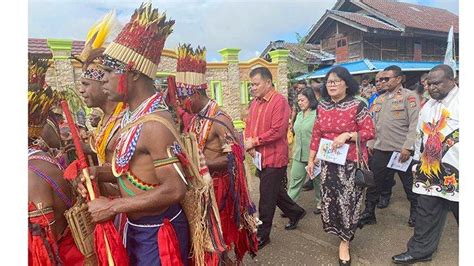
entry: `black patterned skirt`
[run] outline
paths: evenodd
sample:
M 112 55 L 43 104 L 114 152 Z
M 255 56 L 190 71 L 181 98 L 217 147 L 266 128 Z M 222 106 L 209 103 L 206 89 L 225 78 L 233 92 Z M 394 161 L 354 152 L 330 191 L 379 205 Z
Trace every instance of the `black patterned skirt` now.
M 354 182 L 356 166 L 355 162 L 347 161 L 344 166 L 322 161 L 321 184 L 321 215 L 324 231 L 334 234 L 343 240 L 348 241 L 352 240 L 356 231 L 362 206 L 364 188 L 356 186 Z

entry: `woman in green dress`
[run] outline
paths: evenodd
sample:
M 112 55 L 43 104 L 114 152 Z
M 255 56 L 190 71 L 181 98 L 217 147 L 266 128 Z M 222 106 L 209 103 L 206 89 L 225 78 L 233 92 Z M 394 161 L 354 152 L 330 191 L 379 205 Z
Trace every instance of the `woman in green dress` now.
M 315 97 L 313 90 L 310 88 L 306 88 L 297 95 L 297 102 L 301 110 L 297 115 L 294 125 L 295 136 L 293 146 L 292 164 L 290 172 L 291 179 L 288 190 L 288 194 L 292 200 L 297 201 L 300 195 L 302 188 L 307 176 L 306 167 L 308 163 L 309 148 L 311 139 L 312 131 L 315 122 L 318 103 Z M 319 175 L 313 180 L 315 191 L 316 208 L 314 211 L 315 215 L 320 213 L 320 180 Z

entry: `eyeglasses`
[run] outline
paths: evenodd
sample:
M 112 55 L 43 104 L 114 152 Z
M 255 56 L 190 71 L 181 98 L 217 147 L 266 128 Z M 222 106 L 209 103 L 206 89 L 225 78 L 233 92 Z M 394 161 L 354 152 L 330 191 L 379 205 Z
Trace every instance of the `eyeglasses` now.
M 327 80 L 326 82 L 326 86 L 337 86 L 343 81 L 341 80 Z

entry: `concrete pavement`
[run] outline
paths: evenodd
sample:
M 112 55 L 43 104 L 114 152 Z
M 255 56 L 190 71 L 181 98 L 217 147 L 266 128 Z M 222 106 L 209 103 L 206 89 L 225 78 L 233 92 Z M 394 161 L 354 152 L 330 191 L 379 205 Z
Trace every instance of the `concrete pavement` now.
M 308 213 L 300 222 L 297 229 L 292 231 L 284 230 L 284 226 L 289 220 L 280 216 L 281 211 L 277 208 L 274 219 L 271 235 L 271 242 L 260 251 L 255 259 L 245 256 L 244 265 L 338 265 L 338 250 L 339 240 L 336 236 L 328 234 L 323 231 L 320 215 L 314 215 L 312 211 L 315 207 L 314 200 L 314 191 L 303 192 L 298 202 Z M 362 229 L 357 231 L 355 238 L 351 243 L 352 265 L 393 265 L 390 257 L 405 251 L 407 242 L 413 233 L 413 228 L 408 227 L 409 205 L 402 187 L 401 183 L 398 179 L 396 184 L 393 188 L 392 200 L 388 208 L 376 210 L 378 224 L 366 226 Z M 419 263 L 418 265 L 459 265 L 458 255 L 459 247 L 458 226 L 452 214 L 449 214 L 438 250 L 433 256 L 433 262 Z M 252 198 L 258 206 L 258 178 L 253 178 L 250 185 Z

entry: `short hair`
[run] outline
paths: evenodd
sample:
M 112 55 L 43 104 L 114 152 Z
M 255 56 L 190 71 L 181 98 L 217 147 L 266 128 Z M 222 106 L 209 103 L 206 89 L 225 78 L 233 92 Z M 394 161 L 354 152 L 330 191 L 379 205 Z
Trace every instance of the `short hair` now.
M 301 94 L 307 98 L 310 104 L 310 109 L 312 110 L 316 110 L 318 105 L 318 101 L 316 99 L 314 92 L 312 88 L 306 88 L 297 94 Z
M 365 74 L 361 76 L 361 81 L 365 80 L 369 80 L 370 79 L 369 75 Z
M 331 69 L 326 75 L 324 79 L 326 81 L 331 73 L 335 74 L 345 82 L 348 87 L 346 91 L 346 95 L 354 96 L 358 93 L 359 89 L 359 85 L 358 83 L 345 67 L 340 66 L 336 66 Z M 323 98 L 328 99 L 330 98 L 329 93 L 328 95 L 326 83 L 325 81 L 321 89 L 321 93 Z
M 448 65 L 444 64 L 441 64 L 434 67 L 430 70 L 430 72 L 439 71 L 443 71 L 444 75 L 444 77 L 450 80 L 454 80 L 454 72 L 452 68 Z
M 403 75 L 402 71 L 400 67 L 396 65 L 391 65 L 389 66 L 385 68 L 384 67 L 384 71 L 393 71 L 395 73 L 395 77 L 402 76 L 403 76 Z
M 297 84 L 301 84 L 306 86 L 307 84 L 307 83 L 303 78 L 301 81 L 300 79 L 297 83 Z
M 313 82 L 320 83 L 320 82 L 317 78 L 313 78 L 309 80 L 311 81 L 309 82 Z
M 427 79 L 428 75 L 428 73 L 423 73 L 420 78 L 420 81 L 423 81 Z
M 257 75 L 257 74 L 261 74 L 260 75 L 263 79 L 272 81 L 272 75 L 269 69 L 265 67 L 258 67 L 253 69 L 252 69 L 249 75 L 251 78 Z
M 420 95 L 422 95 L 424 92 L 424 86 L 417 82 L 417 83 L 414 84 L 409 87 L 408 89 L 415 92 Z

